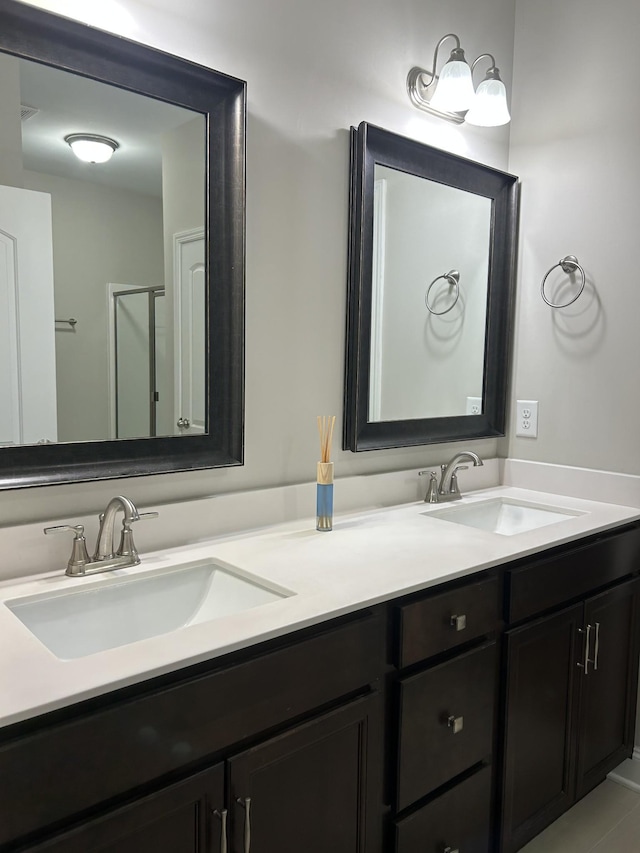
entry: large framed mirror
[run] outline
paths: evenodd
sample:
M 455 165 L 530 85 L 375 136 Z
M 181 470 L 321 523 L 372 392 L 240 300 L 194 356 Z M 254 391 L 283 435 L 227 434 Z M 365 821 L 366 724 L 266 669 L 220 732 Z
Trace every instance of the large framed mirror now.
M 11 0 L 0 0 L 0 369 L 0 489 L 237 465 L 243 463 L 245 82 L 139 44 Z
M 510 323 L 515 259 L 518 184 L 517 177 L 363 123 L 351 131 L 350 229 L 343 449 L 361 451 L 501 436 L 505 426 Z

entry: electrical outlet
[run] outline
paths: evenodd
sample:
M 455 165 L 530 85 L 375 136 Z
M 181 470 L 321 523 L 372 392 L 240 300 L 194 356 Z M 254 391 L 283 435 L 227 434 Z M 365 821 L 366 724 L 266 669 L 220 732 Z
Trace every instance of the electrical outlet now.
M 518 400 L 517 407 L 516 436 L 536 438 L 538 429 L 538 401 Z
M 479 397 L 466 397 L 466 415 L 478 415 L 482 414 L 482 399 Z

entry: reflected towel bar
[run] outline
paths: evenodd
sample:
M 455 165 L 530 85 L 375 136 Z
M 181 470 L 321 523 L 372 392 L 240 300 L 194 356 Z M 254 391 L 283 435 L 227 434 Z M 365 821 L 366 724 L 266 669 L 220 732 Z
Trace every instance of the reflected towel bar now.
M 55 323 L 58 324 L 58 323 L 63 324 L 68 324 L 72 329 L 76 326 L 78 322 L 75 318 L 72 317 L 68 319 L 55 319 Z

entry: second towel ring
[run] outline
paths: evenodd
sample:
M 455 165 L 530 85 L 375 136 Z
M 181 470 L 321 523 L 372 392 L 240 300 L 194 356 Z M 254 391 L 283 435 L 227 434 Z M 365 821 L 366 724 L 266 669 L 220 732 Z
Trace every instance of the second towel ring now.
M 582 266 L 578 262 L 577 256 L 569 255 L 556 263 L 548 270 L 543 279 L 541 285 L 541 295 L 545 303 L 553 308 L 563 308 L 567 307 L 577 300 L 583 292 L 586 281 L 585 272 Z M 547 297 L 544 289 L 547 278 L 556 267 L 561 267 L 564 272 L 568 274 L 573 273 L 579 269 L 582 280 L 580 288 L 577 294 L 566 303 L 553 303 Z
M 432 315 L 440 316 L 445 314 L 452 310 L 458 301 L 460 293 L 459 284 L 460 273 L 456 270 L 451 270 L 445 274 L 439 276 L 434 279 L 429 286 L 425 294 L 425 306 Z M 455 287 L 456 291 L 454 302 L 449 307 L 442 311 L 435 311 L 429 303 L 429 295 L 433 286 L 441 279 L 448 281 L 451 286 Z

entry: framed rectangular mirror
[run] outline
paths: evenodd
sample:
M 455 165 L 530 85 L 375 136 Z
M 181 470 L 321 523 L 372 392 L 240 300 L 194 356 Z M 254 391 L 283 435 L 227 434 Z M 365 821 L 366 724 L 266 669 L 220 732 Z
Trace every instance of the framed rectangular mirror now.
M 243 463 L 244 299 L 245 82 L 139 44 L 11 0 L 0 0 L 0 107 L 2 111 L 0 191 L 0 489 L 237 465 Z M 77 143 L 101 143 L 109 159 L 101 162 L 102 153 L 76 154 Z
M 514 279 L 518 178 L 364 123 L 351 131 L 350 235 L 343 449 L 360 451 L 500 436 L 504 434 L 509 348 L 509 328 Z

